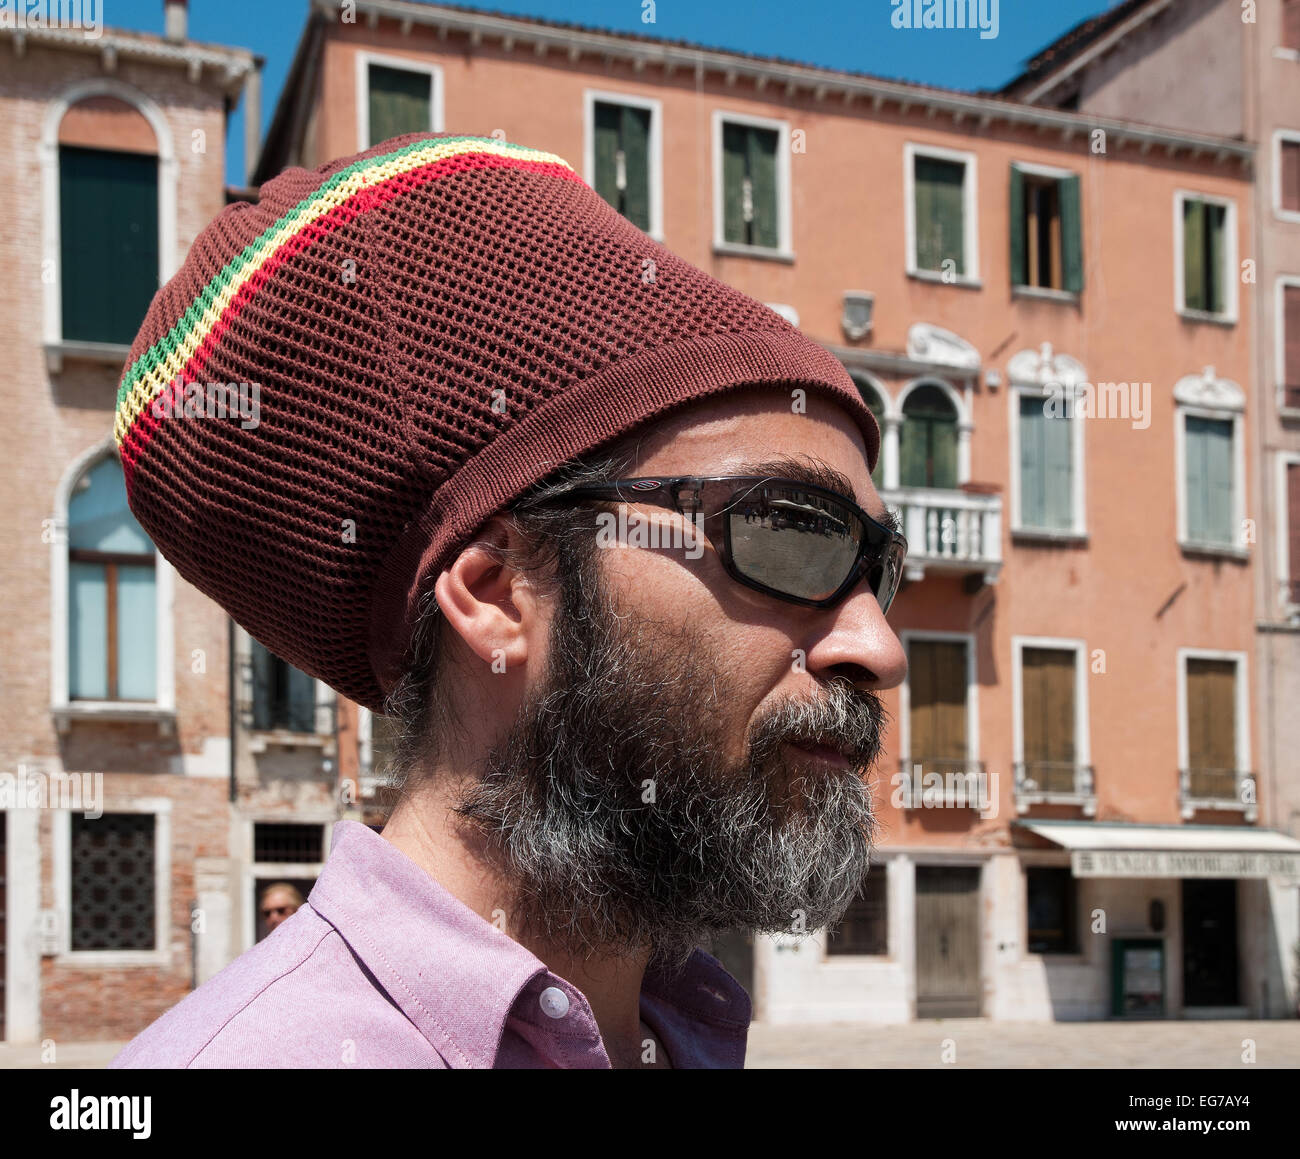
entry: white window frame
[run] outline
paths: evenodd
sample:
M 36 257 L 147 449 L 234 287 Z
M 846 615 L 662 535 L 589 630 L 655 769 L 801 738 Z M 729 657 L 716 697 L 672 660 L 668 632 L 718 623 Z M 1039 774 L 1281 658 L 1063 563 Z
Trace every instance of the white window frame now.
M 1300 130 L 1278 129 L 1273 131 L 1271 156 L 1272 168 L 1272 204 L 1274 216 L 1280 221 L 1300 222 L 1300 211 L 1285 209 L 1282 204 L 1282 147 L 1284 143 L 1300 145 Z
M 594 107 L 596 103 L 623 105 L 646 110 L 650 112 L 650 130 L 647 144 L 649 169 L 649 208 L 650 228 L 647 235 L 660 243 L 664 242 L 663 200 L 662 104 L 661 100 L 605 90 L 585 89 L 583 96 L 583 154 L 584 178 L 594 189 L 595 171 L 594 140 Z
M 1176 312 L 1187 320 L 1211 322 L 1226 325 L 1235 325 L 1238 320 L 1238 272 L 1237 209 L 1235 199 L 1188 190 L 1178 189 L 1173 196 L 1174 240 L 1174 300 Z M 1183 204 L 1190 199 L 1226 208 L 1225 223 L 1226 246 L 1224 271 L 1226 308 L 1222 314 L 1188 308 L 1185 304 L 1185 277 Z
M 1275 454 L 1275 496 L 1276 527 L 1275 531 L 1277 591 L 1278 606 L 1282 614 L 1289 618 L 1300 615 L 1300 602 L 1293 602 L 1288 597 L 1291 580 L 1297 577 L 1290 576 L 1290 559 L 1289 544 L 1290 530 L 1289 491 L 1287 483 L 1288 466 L 1300 467 L 1300 451 L 1282 451 Z
M 69 651 L 69 574 L 68 513 L 73 487 L 78 479 L 101 459 L 114 456 L 115 443 L 111 435 L 84 452 L 66 468 L 56 490 L 54 513 L 49 522 L 51 594 L 50 601 L 50 709 L 59 732 L 66 732 L 73 719 L 132 720 L 157 721 L 166 733 L 174 728 L 175 704 L 174 637 L 174 571 L 166 559 L 154 547 L 156 638 L 156 697 L 153 702 L 75 700 L 70 699 Z
M 908 276 L 937 283 L 978 288 L 982 285 L 979 268 L 978 223 L 978 181 L 977 158 L 976 153 L 908 141 L 904 146 L 905 269 Z M 916 259 L 915 182 L 915 161 L 919 156 L 965 164 L 963 187 L 963 262 L 966 272 L 950 280 L 945 279 L 942 271 L 919 269 Z
M 1091 765 L 1088 684 L 1088 653 L 1086 643 L 1083 639 L 1012 635 L 1013 768 L 1024 764 L 1023 650 L 1027 648 L 1048 649 L 1073 652 L 1075 657 L 1074 724 L 1074 746 L 1079 774 L 1079 784 L 1076 793 L 1021 792 L 1018 783 L 1015 788 L 1017 811 L 1023 813 L 1034 803 L 1082 805 L 1085 816 L 1093 816 L 1096 811 L 1095 784 L 1089 771 Z
M 788 121 L 734 112 L 715 108 L 712 112 L 713 186 L 713 252 L 719 254 L 766 258 L 789 262 L 795 260 L 792 245 L 792 189 L 790 135 L 790 125 Z M 727 242 L 725 238 L 725 214 L 723 148 L 723 126 L 729 123 L 777 131 L 778 244 L 775 248 Z
M 170 907 L 171 903 L 171 823 L 172 799 L 164 797 L 105 800 L 103 814 L 152 814 L 155 818 L 154 878 L 155 946 L 154 950 L 73 950 L 71 944 L 72 867 L 71 818 L 76 810 L 56 809 L 53 816 L 53 849 L 57 947 L 54 964 L 86 968 L 152 966 L 168 967 L 171 963 Z
M 355 75 L 357 137 L 357 151 L 369 150 L 369 68 L 371 64 L 431 76 L 430 124 L 428 132 L 444 132 L 444 92 L 443 71 L 441 66 L 414 58 L 361 51 L 356 52 Z
M 1012 283 L 1012 295 L 1064 302 L 1078 302 L 1082 292 L 1027 284 L 1017 285 Z M 1081 176 L 1079 171 L 1012 159 L 1010 164 L 1024 174 L 1050 179 L 1060 182 L 1066 179 Z M 1062 271 L 1062 281 L 1064 281 L 1064 271 Z M 1059 213 L 1059 194 L 1058 196 L 1058 215 Z M 1082 216 L 1082 205 L 1079 210 Z M 1062 238 L 1062 249 L 1065 242 Z
M 246 868 L 242 876 L 243 886 L 238 908 L 247 907 L 244 920 L 241 924 L 242 953 L 257 944 L 257 924 L 261 915 L 257 912 L 256 884 L 259 879 L 276 878 L 282 879 L 319 877 L 330 857 L 333 823 L 338 818 L 336 813 L 319 810 L 313 814 L 295 813 L 291 814 L 259 813 L 248 817 L 244 825 L 245 856 L 243 860 Z M 317 863 L 274 863 L 254 861 L 255 851 L 255 828 L 256 824 L 281 824 L 320 825 L 323 831 L 322 844 L 322 860 Z
M 1275 281 L 1274 304 L 1274 347 L 1276 404 L 1279 414 L 1284 417 L 1300 417 L 1300 408 L 1285 406 L 1286 365 L 1285 289 L 1289 288 L 1300 287 L 1300 275 L 1279 275 Z M 1295 219 L 1300 222 L 1300 213 Z
M 918 630 L 903 630 L 898 636 L 910 663 L 910 647 L 913 642 L 960 642 L 966 645 L 967 677 L 967 753 L 966 760 L 974 764 L 979 761 L 979 733 L 976 637 L 971 633 Z M 910 673 L 900 686 L 899 732 L 900 756 L 906 763 L 909 771 L 914 759 L 911 749 L 910 722 Z
M 1183 394 L 1184 383 L 1205 381 L 1198 376 L 1189 376 L 1180 381 L 1175 390 L 1174 419 L 1175 423 L 1176 517 L 1177 540 L 1181 549 L 1199 554 L 1246 558 L 1248 554 L 1245 526 L 1246 481 L 1243 413 L 1243 402 L 1223 403 L 1189 402 Z M 1233 515 L 1234 537 L 1231 545 L 1189 541 L 1187 528 L 1186 423 L 1187 417 L 1201 417 L 1212 420 L 1232 422 L 1233 432 Z M 1240 398 L 1240 387 L 1228 383 Z
M 59 151 L 59 131 L 64 115 L 77 103 L 90 98 L 108 96 L 133 106 L 148 122 L 154 134 L 158 163 L 158 284 L 163 286 L 179 267 L 177 234 L 179 166 L 170 129 L 161 108 L 145 93 L 113 77 L 99 77 L 77 82 L 64 90 L 46 106 L 38 149 L 42 199 L 41 248 L 43 265 L 56 272 L 56 277 L 43 285 L 43 343 L 50 372 L 60 372 L 64 355 L 94 358 L 120 368 L 130 345 L 64 340 L 63 329 L 61 279 L 62 274 Z
M 1248 677 L 1248 656 L 1246 652 L 1179 647 L 1177 655 L 1177 698 L 1179 793 L 1182 816 L 1186 821 L 1199 809 L 1242 811 L 1246 821 L 1255 821 L 1258 805 L 1243 802 L 1241 790 L 1244 782 L 1251 779 L 1250 719 Z M 1236 666 L 1235 689 L 1235 716 L 1234 727 L 1236 770 L 1238 794 L 1234 801 L 1195 799 L 1188 796 L 1181 782 L 1182 772 L 1187 769 L 1190 756 L 1189 725 L 1187 695 L 1187 663 L 1189 659 L 1232 661 Z
M 943 391 L 955 408 L 957 423 L 957 489 L 971 480 L 971 440 L 974 427 L 970 380 L 966 379 L 963 391 L 959 392 L 950 381 L 935 374 L 927 374 L 910 380 L 899 390 L 895 404 L 895 411 L 901 438 L 901 426 L 906 421 L 905 404 L 911 393 L 924 386 L 934 386 Z M 892 488 L 887 477 L 885 488 L 907 493 L 942 494 L 942 489 L 902 487 L 901 482 L 901 459 L 896 455 Z M 901 455 L 901 441 L 897 452 Z
M 1019 381 L 1012 379 L 1007 390 L 1009 428 L 1011 528 L 1012 535 L 1055 540 L 1077 540 L 1087 538 L 1084 422 L 1073 409 L 1070 416 L 1072 468 L 1071 525 L 1069 529 L 1054 529 L 1029 526 L 1023 523 L 1021 500 L 1022 493 L 1019 430 L 1021 397 L 1025 395 L 1047 399 L 1052 393 L 1045 384 Z M 1078 398 L 1078 393 L 1072 386 L 1060 385 L 1073 404 Z
M 260 730 L 253 727 L 255 687 L 252 666 L 252 638 L 242 626 L 235 625 L 235 661 L 237 665 L 237 683 L 241 725 L 247 737 L 250 754 L 262 753 L 273 747 L 316 746 L 322 748 L 322 756 L 332 756 L 335 751 L 334 713 L 337 706 L 337 696 L 329 686 L 317 679 L 313 679 L 314 701 L 314 732 L 299 732 L 283 729 Z

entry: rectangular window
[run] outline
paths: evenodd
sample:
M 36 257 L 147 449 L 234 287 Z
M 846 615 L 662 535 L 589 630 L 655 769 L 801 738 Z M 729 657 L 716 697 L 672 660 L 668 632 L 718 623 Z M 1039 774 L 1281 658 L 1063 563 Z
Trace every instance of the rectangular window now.
M 375 145 L 394 137 L 413 132 L 429 132 L 432 128 L 433 90 L 434 77 L 429 71 L 405 69 L 372 63 L 367 68 L 369 129 L 367 147 Z
M 780 133 L 776 130 L 753 125 L 724 121 L 722 127 L 723 240 L 728 243 L 776 249 L 781 246 L 778 164 Z
M 1289 563 L 1287 601 L 1292 604 L 1300 604 L 1300 463 L 1289 463 L 1286 470 L 1286 491 L 1287 533 L 1285 549 Z
M 1076 792 L 1076 673 L 1077 653 L 1071 649 L 1024 647 L 1021 652 L 1023 754 L 1025 776 L 1034 783 L 1034 792 L 1071 793 Z
M 913 158 L 915 251 L 914 260 L 916 269 L 943 273 L 949 271 L 958 277 L 966 276 L 965 191 L 968 169 L 965 162 L 917 153 Z
M 1282 13 L 1282 40 L 1283 46 L 1300 52 L 1300 0 L 1283 0 Z
M 254 861 L 261 863 L 319 863 L 324 861 L 323 848 L 324 831 L 321 824 L 278 823 L 254 823 Z
M 888 876 L 884 865 L 872 865 L 859 894 L 850 905 L 840 923 L 827 930 L 827 955 L 884 955 L 888 953 L 888 931 L 887 912 Z
M 1284 284 L 1282 288 L 1283 296 L 1283 354 L 1284 360 L 1283 407 L 1300 409 L 1300 285 Z
M 251 653 L 253 684 L 253 728 L 260 731 L 275 730 L 309 733 L 315 732 L 315 680 L 273 654 L 256 640 L 251 640 Z
M 1022 393 L 1019 402 L 1019 525 L 1024 529 L 1069 531 L 1074 528 L 1074 431 L 1065 406 L 1049 406 L 1050 399 L 1035 393 Z
M 1079 952 L 1077 920 L 1077 881 L 1069 868 L 1029 867 L 1026 871 L 1027 899 L 1027 949 L 1030 954 L 1073 954 Z
M 1011 284 L 1079 293 L 1083 285 L 1080 198 L 1080 181 L 1076 175 L 1058 177 L 1043 175 L 1012 164 L 1010 190 Z
M 1279 139 L 1276 163 L 1279 167 L 1278 184 L 1278 208 L 1285 212 L 1300 213 L 1300 140 L 1292 139 Z
M 159 286 L 158 160 L 155 156 L 66 146 L 59 146 L 62 339 L 130 345 Z
M 1185 471 L 1187 534 L 1189 543 L 1218 546 L 1234 546 L 1236 541 L 1233 524 L 1234 500 L 1233 421 L 1185 415 Z
M 963 641 L 911 640 L 909 648 L 909 693 L 910 763 L 922 765 L 922 772 L 968 771 L 968 745 L 967 694 L 968 672 L 967 644 Z
M 1227 286 L 1230 275 L 1227 256 L 1227 206 L 1188 196 L 1182 200 L 1183 292 L 1183 307 L 1187 310 L 1224 315 L 1228 310 Z
M 94 819 L 74 813 L 71 817 L 71 950 L 151 950 L 155 948 L 155 816 L 151 814 L 106 814 Z
M 1233 799 L 1236 795 L 1236 765 L 1237 665 L 1235 661 L 1188 657 L 1186 661 L 1187 739 L 1189 786 L 1190 797 L 1198 799 Z
M 593 187 L 616 210 L 643 231 L 651 231 L 651 158 L 650 153 L 651 109 L 602 101 L 595 101 L 593 112 Z

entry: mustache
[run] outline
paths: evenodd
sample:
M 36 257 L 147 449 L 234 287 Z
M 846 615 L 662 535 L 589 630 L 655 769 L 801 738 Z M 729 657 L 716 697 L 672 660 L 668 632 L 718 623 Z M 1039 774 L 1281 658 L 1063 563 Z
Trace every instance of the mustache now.
M 827 685 L 824 692 L 809 697 L 784 701 L 764 716 L 752 729 L 751 748 L 756 758 L 761 760 L 774 756 L 782 744 L 809 746 L 823 745 L 835 749 L 857 766 L 870 770 L 879 758 L 883 735 L 890 717 L 878 694 L 870 690 L 858 690 L 844 680 L 834 680 Z

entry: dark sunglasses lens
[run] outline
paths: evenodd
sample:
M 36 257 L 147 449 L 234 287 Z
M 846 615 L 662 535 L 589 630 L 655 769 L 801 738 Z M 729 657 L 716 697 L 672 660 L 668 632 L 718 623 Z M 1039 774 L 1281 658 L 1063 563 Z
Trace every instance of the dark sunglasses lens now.
M 756 489 L 738 500 L 726 515 L 732 563 L 746 577 L 779 592 L 812 601 L 828 599 L 844 584 L 858 559 L 860 545 L 869 532 L 863 522 L 846 507 L 820 495 L 790 488 L 770 486 Z

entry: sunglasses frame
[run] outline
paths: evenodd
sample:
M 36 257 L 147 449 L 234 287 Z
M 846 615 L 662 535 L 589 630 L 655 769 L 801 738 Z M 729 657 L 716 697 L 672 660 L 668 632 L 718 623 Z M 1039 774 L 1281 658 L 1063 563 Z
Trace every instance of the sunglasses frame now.
M 901 583 L 903 562 L 908 546 L 905 536 L 878 522 L 856 504 L 838 492 L 798 480 L 771 476 L 726 475 L 709 477 L 689 476 L 632 478 L 576 485 L 552 500 L 597 500 L 647 504 L 667 508 L 703 524 L 704 531 L 730 577 L 743 585 L 786 602 L 823 609 L 834 607 L 848 598 L 871 566 L 878 564 L 889 569 L 893 581 L 887 598 L 881 605 L 882 615 L 887 613 Z M 861 521 L 866 532 L 846 578 L 831 595 L 817 601 L 778 590 L 744 574 L 733 559 L 730 522 L 723 517 L 758 488 L 775 486 L 807 492 L 833 503 Z M 724 503 L 714 503 L 706 492 L 716 493 L 721 484 L 733 484 Z M 872 531 L 879 534 L 873 543 Z

